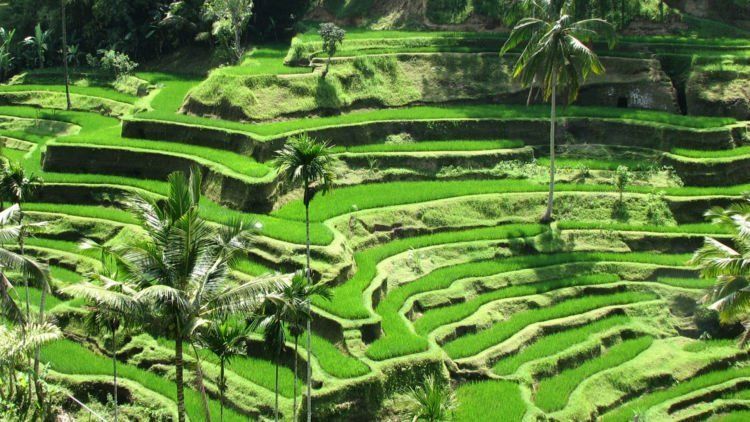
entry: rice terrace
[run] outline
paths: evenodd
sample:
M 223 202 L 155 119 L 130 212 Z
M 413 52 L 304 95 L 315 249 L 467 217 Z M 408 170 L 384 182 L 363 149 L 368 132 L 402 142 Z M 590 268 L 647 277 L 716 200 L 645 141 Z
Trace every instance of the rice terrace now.
M 0 9 L 0 421 L 750 421 L 750 1 L 737 0 L 9 0 Z

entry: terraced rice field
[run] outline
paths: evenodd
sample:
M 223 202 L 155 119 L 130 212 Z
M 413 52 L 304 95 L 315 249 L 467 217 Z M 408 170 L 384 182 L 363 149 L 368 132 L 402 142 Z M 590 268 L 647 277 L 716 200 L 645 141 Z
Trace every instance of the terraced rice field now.
M 0 86 L 0 95 L 39 92 L 45 102 L 0 105 L 0 139 L 5 139 L 2 153 L 46 181 L 39 197 L 23 206 L 31 220 L 49 222 L 44 231 L 28 241 L 27 252 L 51 263 L 56 295 L 45 306 L 63 322 L 85 313 L 81 304 L 58 292 L 100 265 L 95 255 L 78 248 L 82 237 L 110 244 L 135 232 L 136 219 L 123 206 L 123 197 L 136 192 L 163 198 L 168 173 L 198 165 L 206 176 L 201 214 L 216 226 L 239 218 L 255 229 L 252 246 L 233 268 L 237 280 L 304 267 L 305 215 L 300 193 L 279 185 L 272 159 L 291 135 L 304 132 L 329 142 L 339 160 L 337 186 L 329 193 L 316 195 L 310 206 L 313 273 L 331 288 L 331 299 L 315 299 L 312 345 L 313 411 L 317 420 L 386 420 L 388 397 L 419 384 L 427 372 L 451 379 L 457 397 L 456 420 L 632 420 L 634 413 L 646 420 L 679 420 L 716 413 L 712 420 L 745 420 L 750 410 L 748 355 L 731 341 L 704 341 L 694 321 L 695 305 L 712 282 L 700 279 L 689 258 L 707 234 L 721 238 L 730 233 L 702 219 L 710 206 L 730 204 L 750 189 L 748 122 L 734 118 L 592 104 L 566 107 L 560 114 L 565 124 L 555 224 L 537 223 L 545 207 L 549 161 L 545 147 L 548 107 L 488 101 L 454 102 L 345 111 L 336 115 L 244 122 L 180 112 L 186 98 L 204 79 L 150 71 L 135 74 L 152 86 L 143 98 L 102 86 L 73 89 L 78 107 L 69 112 L 55 108 L 62 86 L 46 78 L 30 78 L 28 84 Z M 174 406 L 173 342 L 145 334 L 124 335 L 118 354 L 124 388 L 134 392 L 132 400 Z M 273 418 L 275 369 L 256 332 L 249 353 L 228 365 L 227 420 Z M 339 58 L 380 54 L 496 51 L 500 40 L 467 33 L 352 32 Z M 86 339 L 71 322 L 67 338 L 43 348 L 42 359 L 61 382 L 86 390 L 87 379 L 105 383 L 112 370 L 101 339 Z M 722 45 L 716 40 L 633 37 L 611 56 L 633 56 L 632 45 L 652 54 L 746 55 L 750 39 Z M 211 78 L 292 77 L 310 74 L 314 69 L 284 65 L 287 48 L 267 47 L 247 56 L 241 65 L 213 71 Z M 282 418 L 291 418 L 293 402 L 292 345 L 287 343 L 280 376 Z M 199 351 L 211 412 L 218 412 L 218 359 L 205 350 Z M 627 163 L 635 172 L 621 202 L 613 184 L 615 168 Z M 200 393 L 191 386 L 186 397 L 190 421 L 203 419 Z M 314 34 L 297 37 L 289 54 L 316 54 Z M 100 113 L 106 104 L 117 103 L 119 112 Z M 187 364 L 195 365 L 196 357 L 191 349 Z M 716 390 L 727 393 L 713 401 Z

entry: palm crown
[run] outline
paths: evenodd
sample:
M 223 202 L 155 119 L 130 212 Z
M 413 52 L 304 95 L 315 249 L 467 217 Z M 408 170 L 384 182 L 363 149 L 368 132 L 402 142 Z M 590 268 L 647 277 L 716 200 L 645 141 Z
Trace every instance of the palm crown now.
M 718 311 L 724 321 L 747 320 L 750 307 L 750 198 L 746 198 L 744 203 L 734 205 L 727 209 L 717 208 L 712 209 L 707 214 L 714 222 L 731 227 L 734 233 L 731 244 L 712 238 L 706 238 L 704 246 L 694 254 L 692 262 L 698 265 L 704 278 L 716 279 L 716 284 L 708 292 L 706 299 L 711 304 L 710 308 Z M 747 330 L 742 340 L 743 344 L 747 341 L 749 335 Z
M 278 152 L 275 162 L 278 172 L 285 181 L 290 184 L 302 184 L 305 189 L 305 206 L 312 200 L 311 184 L 317 183 L 320 192 L 327 192 L 331 187 L 335 176 L 333 168 L 334 159 L 327 144 L 323 142 L 319 142 L 307 135 L 301 135 L 288 141 L 283 149 Z
M 575 100 L 581 83 L 591 74 L 600 74 L 604 72 L 604 68 L 598 57 L 586 44 L 598 37 L 603 37 L 612 46 L 615 39 L 615 33 L 612 25 L 601 19 L 590 19 L 575 21 L 572 16 L 565 14 L 565 4 L 559 5 L 552 1 L 531 2 L 538 17 L 528 17 L 520 20 L 514 28 L 500 53 L 504 54 L 520 46 L 522 50 L 513 68 L 513 76 L 525 86 L 540 84 L 546 100 L 550 98 L 554 86 L 565 90 L 569 101 Z

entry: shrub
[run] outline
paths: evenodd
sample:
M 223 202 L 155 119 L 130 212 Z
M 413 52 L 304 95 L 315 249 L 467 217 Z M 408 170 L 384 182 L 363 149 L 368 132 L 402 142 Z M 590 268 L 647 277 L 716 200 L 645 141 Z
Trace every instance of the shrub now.
M 98 57 L 87 55 L 87 63 L 91 66 L 100 68 L 114 78 L 120 78 L 120 77 L 132 74 L 139 64 L 135 62 L 125 53 L 119 52 L 110 48 L 109 50 L 98 50 Z

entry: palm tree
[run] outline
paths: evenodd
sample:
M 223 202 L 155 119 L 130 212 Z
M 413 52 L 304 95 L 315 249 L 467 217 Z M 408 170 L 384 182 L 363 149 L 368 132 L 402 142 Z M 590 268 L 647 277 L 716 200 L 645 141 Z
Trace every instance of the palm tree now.
M 404 393 L 397 396 L 396 400 L 408 411 L 412 421 L 440 422 L 447 421 L 452 421 L 457 404 L 455 396 L 448 383 L 430 374 L 425 380 L 423 385 L 411 389 Z
M 704 299 L 711 304 L 709 308 L 718 311 L 721 319 L 726 322 L 742 321 L 745 327 L 745 331 L 741 337 L 740 344 L 743 348 L 750 338 L 750 264 L 750 197 L 746 197 L 744 202 L 732 206 L 727 209 L 715 208 L 705 214 L 717 224 L 731 227 L 734 233 L 731 242 L 723 242 L 707 236 L 703 247 L 696 251 L 692 259 L 692 263 L 698 265 L 704 278 L 715 279 L 717 283 L 710 290 Z
M 37 323 L 25 321 L 11 325 L 0 325 L 0 373 L 3 381 L 0 385 L 0 396 L 4 402 L 15 403 L 24 402 L 27 395 L 17 383 L 18 374 L 29 373 L 32 369 L 29 364 L 32 355 L 44 345 L 62 337 L 61 331 L 51 323 Z M 43 419 L 46 408 L 44 401 L 42 401 L 40 411 Z M 26 385 L 31 396 L 31 384 Z
M 550 177 L 548 203 L 542 221 L 549 222 L 553 217 L 553 212 L 555 181 L 555 139 L 556 105 L 558 90 L 566 92 L 568 103 L 575 100 L 581 85 L 590 74 L 602 74 L 605 70 L 598 57 L 586 44 L 599 35 L 604 37 L 612 48 L 614 41 L 614 27 L 602 19 L 589 19 L 577 21 L 565 13 L 568 3 L 552 0 L 531 1 L 535 16 L 522 19 L 516 24 L 501 51 L 501 56 L 520 46 L 524 46 L 513 69 L 513 77 L 517 79 L 525 86 L 531 87 L 539 83 L 545 99 L 551 101 L 550 126 Z
M 324 194 L 332 188 L 335 177 L 334 168 L 334 159 L 327 143 L 319 142 L 305 134 L 291 139 L 282 150 L 278 152 L 275 164 L 281 178 L 291 185 L 303 187 L 303 203 L 305 207 L 306 237 L 306 276 L 308 280 L 308 284 L 312 285 L 310 262 L 310 204 L 317 190 Z M 306 324 L 307 338 L 307 421 L 311 420 L 312 371 L 310 363 L 311 357 L 311 318 L 307 318 Z M 310 303 L 308 299 L 307 304 L 309 315 Z
M 270 296 L 266 308 L 268 316 L 263 324 L 266 328 L 266 343 L 273 347 L 275 351 L 280 353 L 280 347 L 285 340 L 287 331 L 294 340 L 294 376 L 293 409 L 293 420 L 296 420 L 297 404 L 298 356 L 299 337 L 305 333 L 305 327 L 311 316 L 309 304 L 313 297 L 330 298 L 330 290 L 324 284 L 311 284 L 303 272 L 297 272 L 292 277 L 291 281 L 283 286 L 278 294 Z M 283 329 L 284 333 L 278 333 L 278 329 Z M 309 359 L 306 364 L 310 365 Z
M 29 228 L 24 223 L 24 213 L 21 204 L 36 194 L 43 182 L 40 178 L 32 174 L 27 174 L 22 166 L 15 162 L 7 161 L 0 170 L 0 197 L 7 199 L 15 205 L 15 210 L 12 214 L 17 216 L 18 232 L 17 240 L 21 257 L 25 254 L 25 238 Z M 30 320 L 30 303 L 28 278 L 24 278 L 26 291 L 26 318 Z
M 269 297 L 264 304 L 262 314 L 263 318 L 259 325 L 263 330 L 264 340 L 264 344 L 272 351 L 275 365 L 275 421 L 279 422 L 279 371 L 281 355 L 286 341 L 286 333 L 288 326 L 288 321 L 296 319 L 296 315 L 291 315 L 292 312 L 296 312 L 298 308 L 291 304 L 283 303 L 285 299 L 280 294 L 274 298 Z
M 22 325 L 30 323 L 31 319 L 29 281 L 33 280 L 34 284 L 40 286 L 42 294 L 39 309 L 39 324 L 45 324 L 44 311 L 46 295 L 50 290 L 50 276 L 48 267 L 40 264 L 34 260 L 23 256 L 23 232 L 29 228 L 21 222 L 23 216 L 20 207 L 17 203 L 7 209 L 0 212 L 0 246 L 0 269 L 2 273 L 2 287 L 0 291 L 2 295 L 2 301 L 9 307 L 2 312 Z M 16 302 L 11 298 L 10 293 L 13 288 L 5 274 L 5 270 L 16 270 L 21 272 L 21 276 L 24 281 L 26 310 L 25 316 L 15 304 L 11 305 L 10 302 Z M 34 359 L 33 372 L 29 372 L 29 386 L 33 377 L 38 400 L 40 405 L 40 409 L 44 408 L 44 397 L 43 388 L 39 379 L 39 350 L 37 349 Z M 4 245 L 18 240 L 21 247 L 20 254 L 8 250 Z M 29 397 L 31 400 L 31 389 L 29 389 Z
M 96 333 L 106 330 L 111 336 L 111 351 L 113 370 L 113 396 L 115 407 L 114 421 L 118 420 L 117 350 L 117 331 L 122 328 L 135 326 L 143 313 L 142 305 L 136 300 L 136 289 L 127 283 L 117 281 L 102 275 L 96 275 L 92 278 L 100 284 L 95 284 L 88 282 L 78 283 L 64 288 L 62 291 L 73 296 L 83 298 L 90 302 L 89 309 L 85 322 L 87 327 L 91 332 Z
M 62 45 L 62 60 L 63 64 L 66 93 L 66 110 L 70 110 L 72 107 L 70 95 L 70 81 L 68 69 L 68 47 L 67 40 L 66 17 L 66 0 L 60 0 L 61 12 Z
M 225 391 L 226 391 L 225 369 L 226 364 L 236 357 L 244 353 L 244 347 L 251 332 L 249 325 L 236 319 L 225 319 L 218 321 L 212 321 L 209 326 L 204 326 L 198 334 L 198 343 L 212 352 L 219 358 L 220 364 L 220 373 L 218 385 L 220 396 L 220 419 L 223 421 Z
M 314 284 L 310 283 L 309 278 L 305 277 L 304 273 L 298 272 L 292 277 L 291 283 L 285 286 L 281 292 L 281 295 L 284 299 L 283 303 L 288 304 L 293 308 L 287 314 L 289 315 L 288 322 L 289 331 L 294 340 L 294 385 L 293 420 L 296 420 L 297 404 L 298 355 L 299 338 L 305 331 L 305 326 L 307 322 L 311 320 L 312 316 L 308 305 L 314 297 L 320 297 L 326 299 L 330 299 L 331 295 L 329 288 L 322 284 Z M 308 354 L 307 366 L 311 365 Z
M 233 223 L 214 231 L 199 215 L 200 190 L 202 182 L 199 170 L 193 169 L 188 177 L 182 172 L 172 173 L 168 179 L 168 194 L 165 200 L 158 202 L 151 197 L 137 196 L 128 200 L 128 208 L 133 210 L 146 232 L 145 239 L 128 245 L 122 256 L 126 272 L 140 289 L 135 299 L 152 309 L 151 317 L 166 327 L 175 341 L 175 372 L 179 422 L 185 422 L 183 345 L 185 341 L 190 342 L 197 330 L 212 320 L 237 313 L 253 314 L 261 302 L 261 296 L 275 285 L 265 280 L 236 284 L 229 284 L 230 261 L 244 248 L 244 229 L 240 223 Z
M 92 239 L 85 239 L 79 243 L 79 249 L 82 251 L 89 252 L 97 256 L 100 262 L 101 266 L 99 273 L 104 276 L 117 280 L 119 273 L 119 266 L 122 259 L 120 255 L 120 247 L 100 243 Z

